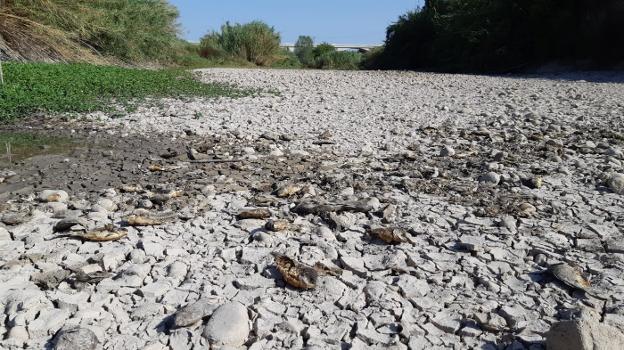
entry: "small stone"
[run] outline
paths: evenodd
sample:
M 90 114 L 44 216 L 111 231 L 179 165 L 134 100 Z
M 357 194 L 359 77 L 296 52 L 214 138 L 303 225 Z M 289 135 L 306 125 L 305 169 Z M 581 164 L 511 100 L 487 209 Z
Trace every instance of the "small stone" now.
M 8 241 L 12 240 L 11 233 L 10 235 L 9 231 L 2 227 L 0 227 L 0 241 Z
M 266 223 L 265 228 L 268 230 L 274 232 L 278 232 L 286 230 L 289 226 L 289 222 L 286 220 L 270 220 Z
M 54 339 L 54 350 L 95 350 L 98 346 L 99 342 L 94 332 L 89 329 L 77 327 L 76 328 L 64 329 L 58 332 Z
M 518 207 L 518 215 L 522 217 L 529 218 L 533 216 L 537 213 L 537 208 L 531 204 L 524 202 L 526 203 L 521 203 Z
M 397 285 L 400 289 L 404 297 L 409 299 L 414 298 L 424 297 L 430 292 L 430 288 L 428 283 L 424 280 L 419 279 L 413 276 L 403 274 L 398 279 Z
M 246 341 L 250 331 L 249 322 L 249 318 L 247 308 L 240 303 L 233 302 L 222 305 L 215 310 L 205 327 L 202 335 L 213 345 L 219 346 L 223 345 L 228 346 L 242 346 Z
M 487 186 L 489 186 L 493 187 L 498 185 L 500 181 L 501 177 L 498 173 L 494 172 L 489 172 L 479 177 L 479 182 Z
M 185 277 L 187 273 L 187 265 L 180 261 L 176 261 L 169 265 L 167 270 L 169 278 L 170 277 L 181 279 Z
M 45 190 L 40 193 L 38 197 L 41 202 L 66 202 L 70 198 L 69 197 L 68 193 L 62 190 Z
M 442 312 L 435 316 L 431 321 L 435 326 L 444 331 L 448 333 L 454 334 L 460 329 L 461 325 L 461 321 L 457 318 L 452 315 L 445 313 L 447 312 Z
M 162 282 L 158 281 L 147 285 L 139 289 L 139 294 L 144 297 L 150 299 L 155 299 L 160 297 L 166 293 L 171 288 L 170 284 L 166 282 Z
M 443 157 L 451 157 L 455 155 L 456 154 L 455 150 L 451 147 L 447 145 L 440 150 L 440 156 Z
M 17 345 L 17 344 L 21 345 L 25 343 L 29 338 L 29 335 L 27 330 L 26 327 L 22 326 L 15 326 L 10 329 L 6 339 L 11 340 L 12 343 Z
M 159 243 L 147 240 L 140 240 L 138 246 L 144 250 L 146 255 L 148 256 L 152 256 L 158 258 L 163 258 L 164 256 L 164 247 Z
M 615 193 L 620 194 L 624 194 L 624 174 L 618 173 L 614 173 L 609 176 L 607 183 L 609 189 Z

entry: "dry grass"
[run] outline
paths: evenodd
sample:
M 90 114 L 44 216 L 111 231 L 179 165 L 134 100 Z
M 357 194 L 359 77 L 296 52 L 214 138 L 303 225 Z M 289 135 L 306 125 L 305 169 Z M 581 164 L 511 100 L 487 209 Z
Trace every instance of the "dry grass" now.
M 0 59 L 105 63 L 170 63 L 180 48 L 177 21 L 178 11 L 165 0 L 6 0 L 3 5 L 0 0 L 0 53 Z
M 68 33 L 49 25 L 44 24 L 20 15 L 16 9 L 9 6 L 6 6 L 0 10 L 0 58 L 7 60 L 32 61 L 43 61 L 47 62 L 58 61 L 70 61 L 104 63 L 104 59 L 94 51 L 79 44 L 71 38 Z

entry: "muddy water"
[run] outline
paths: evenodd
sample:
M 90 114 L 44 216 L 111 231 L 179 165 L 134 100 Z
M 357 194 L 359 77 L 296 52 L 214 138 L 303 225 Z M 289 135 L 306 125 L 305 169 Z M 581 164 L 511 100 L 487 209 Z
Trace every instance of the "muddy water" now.
M 46 136 L 41 134 L 25 132 L 0 131 L 0 169 L 10 168 L 13 163 L 37 156 L 54 155 L 58 155 L 65 154 L 81 145 L 77 140 L 73 140 L 67 137 L 51 136 Z

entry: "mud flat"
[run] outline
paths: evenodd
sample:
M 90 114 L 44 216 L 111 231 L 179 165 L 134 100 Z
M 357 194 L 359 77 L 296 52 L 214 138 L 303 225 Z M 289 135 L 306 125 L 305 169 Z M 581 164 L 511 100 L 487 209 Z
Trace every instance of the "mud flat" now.
M 329 72 L 282 70 L 206 70 L 198 73 L 203 78 L 273 91 L 254 97 L 212 100 L 164 100 L 149 104 L 124 118 L 110 118 L 101 112 L 73 120 L 44 119 L 29 122 L 19 130 L 69 140 L 71 145 L 3 164 L 0 174 L 0 348 L 33 347 L 128 349 L 278 348 L 513 349 L 573 348 L 574 331 L 616 349 L 624 327 L 624 152 L 624 88 L 619 75 L 603 73 L 549 77 L 495 77 L 387 72 Z

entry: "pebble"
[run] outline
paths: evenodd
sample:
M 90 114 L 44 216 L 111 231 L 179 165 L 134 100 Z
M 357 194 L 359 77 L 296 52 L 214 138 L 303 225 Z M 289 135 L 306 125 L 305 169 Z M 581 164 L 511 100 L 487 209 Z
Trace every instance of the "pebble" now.
M 618 173 L 614 173 L 609 176 L 608 181 L 607 183 L 610 189 L 615 193 L 620 194 L 624 194 L 624 174 Z
M 500 183 L 501 177 L 498 173 L 494 172 L 488 172 L 479 177 L 479 182 L 487 186 L 496 186 Z
M 452 157 L 456 154 L 455 150 L 451 147 L 447 145 L 440 150 L 440 156 L 445 157 Z

